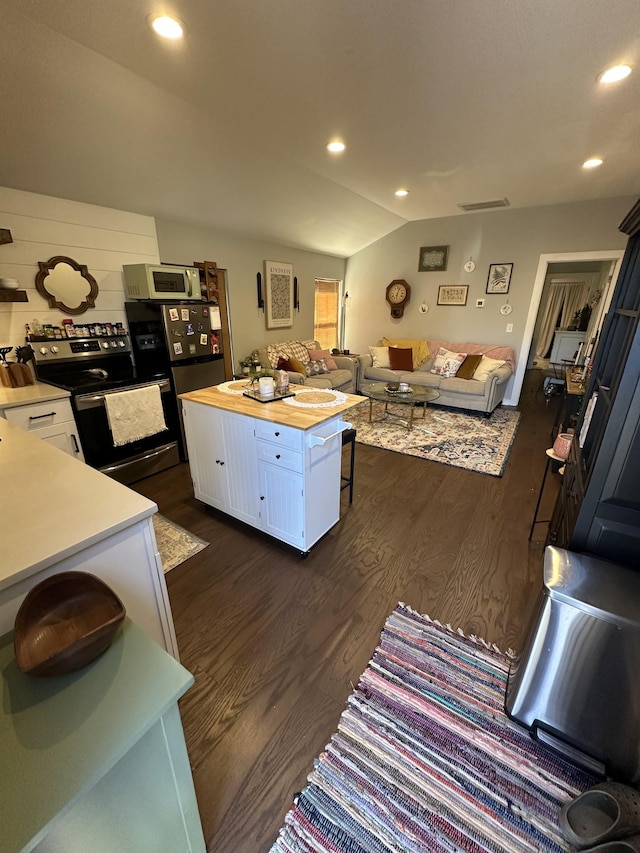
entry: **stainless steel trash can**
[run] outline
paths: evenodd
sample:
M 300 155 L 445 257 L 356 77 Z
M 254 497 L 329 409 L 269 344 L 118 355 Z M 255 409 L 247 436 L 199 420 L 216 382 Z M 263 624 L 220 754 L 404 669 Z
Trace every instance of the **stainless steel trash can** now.
M 522 655 L 512 664 L 506 689 L 505 708 L 511 718 L 529 728 L 533 736 L 584 764 L 613 776 L 616 780 L 633 784 L 640 781 L 640 573 L 596 558 L 547 546 L 544 558 L 544 586 L 537 614 L 531 625 Z

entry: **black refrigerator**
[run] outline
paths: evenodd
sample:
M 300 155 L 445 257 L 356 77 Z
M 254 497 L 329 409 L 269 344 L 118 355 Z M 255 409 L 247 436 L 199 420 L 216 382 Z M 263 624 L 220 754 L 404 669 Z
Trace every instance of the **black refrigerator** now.
M 153 300 L 140 300 L 125 303 L 135 365 L 138 379 L 153 379 L 163 376 L 170 378 L 180 417 L 180 452 L 182 460 L 187 458 L 182 409 L 177 395 L 225 382 L 220 315 L 218 305 L 201 301 L 193 302 L 164 302 Z

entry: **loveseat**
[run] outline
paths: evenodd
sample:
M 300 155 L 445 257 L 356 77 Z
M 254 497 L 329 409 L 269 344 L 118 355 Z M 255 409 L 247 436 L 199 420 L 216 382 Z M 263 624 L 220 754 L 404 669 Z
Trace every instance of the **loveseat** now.
M 271 344 L 255 351 L 263 369 L 270 370 L 279 368 L 287 370 L 290 383 L 307 385 L 313 387 L 338 390 L 347 393 L 355 393 L 356 389 L 358 364 L 355 359 L 331 354 L 328 350 L 323 350 L 316 340 L 292 340 Z
M 370 353 L 360 356 L 359 389 L 365 384 L 373 382 L 406 382 L 410 384 L 430 387 L 439 391 L 440 396 L 432 405 L 442 405 L 490 414 L 502 401 L 508 381 L 514 371 L 515 363 L 515 352 L 510 347 L 468 343 L 455 343 L 436 340 L 383 339 L 377 347 L 369 347 Z M 390 347 L 396 350 L 386 362 L 384 350 Z M 438 357 L 442 350 L 452 355 Z M 390 365 L 392 358 L 396 367 L 392 369 Z

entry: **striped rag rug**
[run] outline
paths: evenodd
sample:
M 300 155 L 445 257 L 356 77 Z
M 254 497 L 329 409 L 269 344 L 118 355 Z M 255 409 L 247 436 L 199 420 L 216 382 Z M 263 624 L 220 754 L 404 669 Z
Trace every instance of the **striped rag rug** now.
M 559 835 L 557 818 L 560 806 L 600 780 L 532 739 L 526 729 L 509 719 L 503 710 L 509 657 L 475 637 L 469 638 L 400 604 L 385 623 L 378 647 L 340 719 L 338 730 L 314 765 L 303 791 L 297 795 L 270 853 L 453 853 L 530 853 L 536 851 L 567 851 L 572 849 Z

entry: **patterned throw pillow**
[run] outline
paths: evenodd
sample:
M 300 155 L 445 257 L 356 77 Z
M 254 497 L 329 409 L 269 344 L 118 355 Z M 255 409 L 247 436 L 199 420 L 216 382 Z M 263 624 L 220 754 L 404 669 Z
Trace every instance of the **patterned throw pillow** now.
M 431 373 L 441 376 L 443 378 L 452 378 L 456 376 L 457 371 L 466 357 L 468 353 L 457 353 L 450 351 L 445 348 L 441 347 L 438 351 L 436 355 L 433 367 L 431 369 Z
M 267 356 L 272 367 L 277 368 L 278 357 L 289 358 L 293 357 L 297 359 L 305 365 L 309 360 L 309 355 L 308 348 L 314 346 L 314 341 L 308 341 L 303 342 L 297 341 L 287 341 L 277 344 L 271 344 L 267 346 Z
M 328 373 L 330 372 L 325 360 L 321 359 L 319 360 L 310 360 L 306 367 L 306 374 L 308 377 L 315 376 Z
M 310 360 L 313 361 L 324 359 L 330 371 L 339 369 L 329 350 L 316 349 L 308 349 Z

